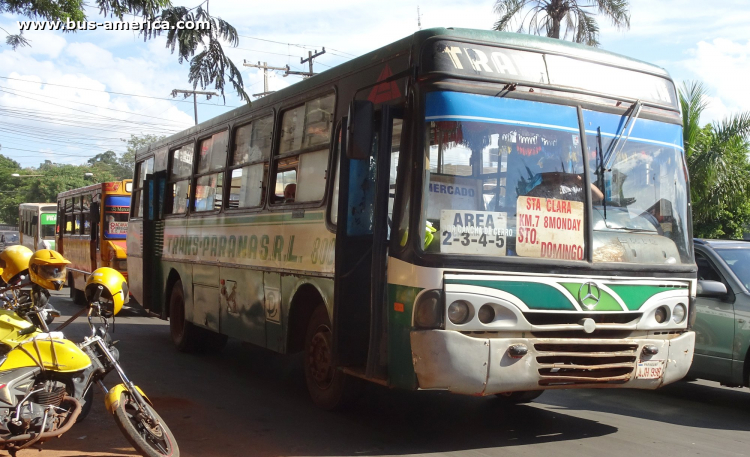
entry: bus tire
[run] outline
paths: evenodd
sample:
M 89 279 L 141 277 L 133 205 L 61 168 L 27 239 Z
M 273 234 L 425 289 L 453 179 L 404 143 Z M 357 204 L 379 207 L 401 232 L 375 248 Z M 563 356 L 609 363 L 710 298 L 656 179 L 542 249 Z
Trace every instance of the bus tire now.
M 532 391 L 522 391 L 508 392 L 497 394 L 496 397 L 500 402 L 507 405 L 516 404 L 522 404 L 531 402 L 543 394 L 545 390 L 536 390 Z
M 169 314 L 170 332 L 174 345 L 178 351 L 187 353 L 193 352 L 199 347 L 200 339 L 200 329 L 196 327 L 190 322 L 185 319 L 185 303 L 182 282 L 178 279 L 173 285 L 171 290 L 169 304 Z
M 338 410 L 349 406 L 361 393 L 363 389 L 363 381 L 347 375 L 332 364 L 332 352 L 331 326 L 326 307 L 321 304 L 313 312 L 309 320 L 305 338 L 304 357 L 304 369 L 307 386 L 312 400 L 315 405 L 326 410 Z

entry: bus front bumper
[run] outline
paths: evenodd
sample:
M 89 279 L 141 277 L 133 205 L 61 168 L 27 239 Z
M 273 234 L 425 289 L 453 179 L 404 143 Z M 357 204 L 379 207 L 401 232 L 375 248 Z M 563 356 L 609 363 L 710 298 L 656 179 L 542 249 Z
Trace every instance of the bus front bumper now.
M 467 395 L 492 395 L 497 393 L 555 388 L 627 388 L 654 389 L 685 377 L 692 362 L 696 333 L 689 331 L 676 335 L 664 335 L 666 339 L 648 338 L 609 339 L 569 338 L 494 338 L 468 336 L 456 331 L 436 330 L 416 330 L 411 332 L 411 344 L 414 367 L 420 389 L 439 389 Z M 637 370 L 639 362 L 650 362 L 643 365 L 647 370 Z M 644 354 L 644 346 L 648 346 L 647 352 L 659 349 L 655 354 Z M 524 356 L 517 357 L 524 347 L 527 352 Z

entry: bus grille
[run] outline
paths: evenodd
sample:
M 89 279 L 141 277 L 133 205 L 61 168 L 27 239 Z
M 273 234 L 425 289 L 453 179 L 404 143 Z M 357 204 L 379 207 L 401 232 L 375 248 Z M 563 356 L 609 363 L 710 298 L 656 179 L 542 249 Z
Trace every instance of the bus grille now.
M 540 376 L 539 385 L 544 386 L 595 384 L 619 384 L 627 382 L 633 375 L 637 360 L 638 345 L 625 343 L 570 343 L 560 344 L 538 343 L 534 345 L 537 353 L 536 360 L 539 366 L 538 371 Z

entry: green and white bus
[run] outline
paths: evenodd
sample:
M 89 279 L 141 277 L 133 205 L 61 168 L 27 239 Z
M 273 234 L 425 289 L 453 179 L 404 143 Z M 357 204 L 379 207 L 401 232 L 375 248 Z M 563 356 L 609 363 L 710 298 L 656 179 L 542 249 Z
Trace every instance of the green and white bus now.
M 55 249 L 55 238 L 57 219 L 57 207 L 56 203 L 23 203 L 19 205 L 19 229 L 20 239 L 19 244 L 27 247 L 33 251 L 44 249 Z
M 141 304 L 168 319 L 177 349 L 190 350 L 202 345 L 220 347 L 229 336 L 283 353 L 305 352 L 305 377 L 315 403 L 330 409 L 349 399 L 362 379 L 403 389 L 439 389 L 467 395 L 497 395 L 511 402 L 529 401 L 547 388 L 656 388 L 683 378 L 692 361 L 694 334 L 690 329 L 696 285 L 687 176 L 682 141 L 680 109 L 673 81 L 662 68 L 597 49 L 541 37 L 487 31 L 439 28 L 422 31 L 156 143 L 138 152 L 127 243 L 130 290 Z

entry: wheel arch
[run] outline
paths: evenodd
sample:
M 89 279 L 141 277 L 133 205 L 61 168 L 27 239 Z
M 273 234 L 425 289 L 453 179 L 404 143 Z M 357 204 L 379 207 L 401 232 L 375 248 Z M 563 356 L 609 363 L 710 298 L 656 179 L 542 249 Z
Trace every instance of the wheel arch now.
M 171 268 L 168 275 L 163 296 L 162 298 L 162 302 L 164 305 L 162 309 L 162 318 L 168 318 L 170 313 L 169 306 L 169 301 L 172 291 L 172 289 L 177 281 L 182 279 L 180 275 L 174 268 Z M 183 285 L 183 297 L 185 295 L 184 284 Z
M 285 352 L 290 354 L 302 351 L 304 347 L 305 336 L 309 320 L 316 308 L 322 304 L 327 310 L 330 321 L 331 319 L 331 308 L 324 298 L 325 294 L 313 282 L 301 281 L 297 286 L 292 293 L 292 297 L 289 303 L 286 337 L 286 348 Z

